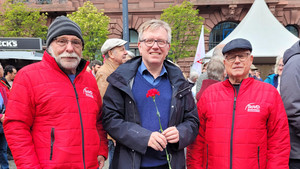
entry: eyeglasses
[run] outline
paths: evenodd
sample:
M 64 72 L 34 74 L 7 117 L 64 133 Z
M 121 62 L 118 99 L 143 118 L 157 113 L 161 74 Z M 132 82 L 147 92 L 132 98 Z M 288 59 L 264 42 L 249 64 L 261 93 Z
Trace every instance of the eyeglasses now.
M 284 66 L 284 64 L 280 64 L 277 66 L 282 67 Z
M 155 42 L 156 42 L 159 47 L 164 47 L 168 44 L 170 44 L 165 40 L 157 39 L 159 40 L 151 39 L 144 39 L 139 42 L 144 42 L 146 46 L 151 47 L 153 46 Z
M 246 60 L 250 54 L 251 53 L 244 53 L 242 54 L 228 54 L 225 59 L 229 62 L 233 63 L 236 59 L 237 56 L 241 62 L 247 61 Z
M 61 46 L 62 47 L 66 46 L 70 41 L 71 43 L 71 45 L 76 48 L 78 48 L 82 47 L 82 41 L 78 39 L 77 39 L 70 40 L 62 38 L 58 39 L 59 38 L 54 38 L 55 41 L 57 45 Z

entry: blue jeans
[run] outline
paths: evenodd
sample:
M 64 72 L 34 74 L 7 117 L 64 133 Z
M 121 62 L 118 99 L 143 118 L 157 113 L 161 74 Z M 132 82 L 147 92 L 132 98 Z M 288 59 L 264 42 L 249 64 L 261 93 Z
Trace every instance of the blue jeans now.
M 0 133 L 0 163 L 1 169 L 9 169 L 9 166 L 7 156 L 7 144 L 4 133 Z
M 109 165 L 111 165 L 112 161 L 115 148 L 114 143 L 110 138 L 108 141 L 109 155 L 108 153 L 109 161 Z

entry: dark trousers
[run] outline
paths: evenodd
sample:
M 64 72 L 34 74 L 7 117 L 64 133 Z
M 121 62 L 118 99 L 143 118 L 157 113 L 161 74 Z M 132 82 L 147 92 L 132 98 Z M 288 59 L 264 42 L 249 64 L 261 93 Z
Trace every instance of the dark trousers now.
M 154 167 L 142 167 L 139 169 L 169 169 L 168 164 L 166 164 L 166 165 Z
M 289 165 L 290 169 L 300 169 L 300 159 L 289 159 Z
M 7 156 L 7 144 L 4 133 L 0 133 L 0 163 L 1 169 L 8 169 L 9 167 Z

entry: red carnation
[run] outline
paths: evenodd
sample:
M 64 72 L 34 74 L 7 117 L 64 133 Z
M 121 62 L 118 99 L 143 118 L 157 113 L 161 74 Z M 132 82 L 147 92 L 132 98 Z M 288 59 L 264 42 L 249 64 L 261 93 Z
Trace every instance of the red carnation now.
M 156 95 L 160 95 L 159 91 L 157 89 L 153 88 L 154 89 L 149 89 L 146 95 L 147 99 L 149 97 L 155 98 Z

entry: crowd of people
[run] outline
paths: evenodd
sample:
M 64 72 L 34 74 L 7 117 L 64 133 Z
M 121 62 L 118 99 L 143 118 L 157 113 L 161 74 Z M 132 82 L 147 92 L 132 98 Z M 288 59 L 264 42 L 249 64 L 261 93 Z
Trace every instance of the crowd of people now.
M 211 60 L 203 66 L 203 71 L 201 75 L 191 71 L 189 78 L 185 78 L 178 65 L 166 59 L 172 39 L 170 26 L 164 21 L 154 19 L 144 22 L 139 28 L 138 46 L 140 57 L 125 49 L 126 41 L 116 38 L 107 39 L 100 50 L 105 57 L 104 61 L 94 60 L 90 62 L 83 59 L 82 54 L 85 45 L 80 26 L 65 16 L 59 16 L 51 24 L 48 29 L 46 45 L 42 61 L 26 66 L 18 71 L 13 65 L 7 65 L 4 69 L 0 63 L 0 163 L 1 169 L 8 169 L 7 151 L 9 146 L 17 168 L 41 169 L 46 168 L 67 168 L 102 169 L 109 158 L 109 169 L 199 169 L 207 168 L 238 169 L 300 169 L 300 113 L 300 84 L 299 65 L 300 41 L 286 51 L 283 57 L 277 57 L 274 74 L 269 75 L 265 81 L 260 77 L 260 71 L 253 65 L 252 44 L 246 39 L 238 38 L 216 47 Z

